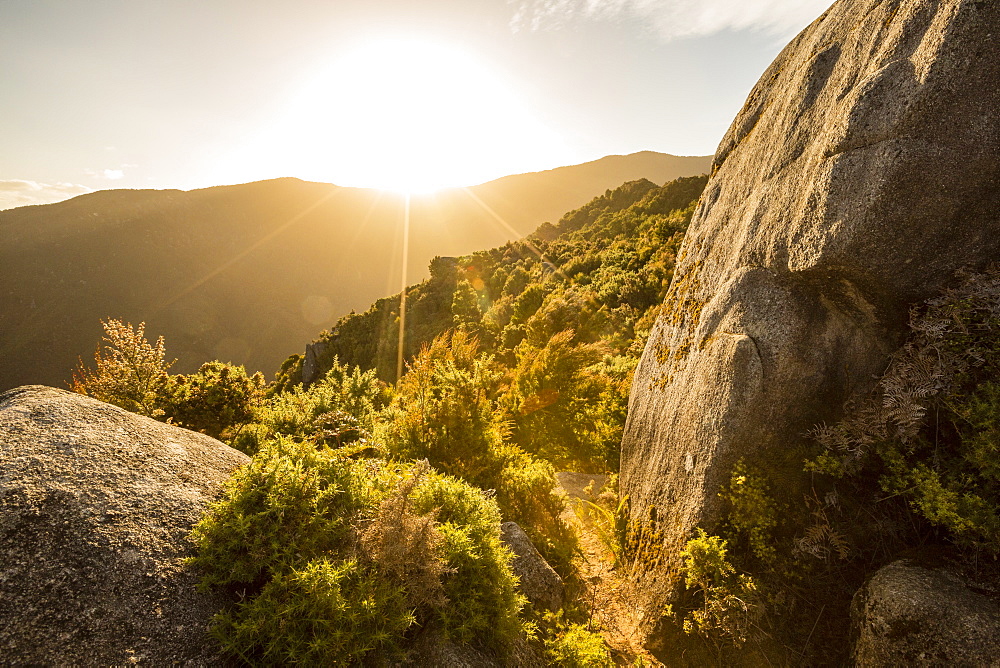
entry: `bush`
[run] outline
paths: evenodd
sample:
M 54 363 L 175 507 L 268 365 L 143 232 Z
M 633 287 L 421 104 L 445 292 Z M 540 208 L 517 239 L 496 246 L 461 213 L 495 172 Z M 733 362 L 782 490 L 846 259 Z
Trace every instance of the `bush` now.
M 262 400 L 265 388 L 264 377 L 259 373 L 248 376 L 244 367 L 215 361 L 203 364 L 195 374 L 169 376 L 164 384 L 159 402 L 165 417 L 171 418 L 180 425 L 209 435 L 215 438 L 222 438 L 223 434 L 250 423 L 254 419 L 255 410 Z
M 268 440 L 280 435 L 312 440 L 318 444 L 334 447 L 357 444 L 361 450 L 368 442 L 378 413 L 388 401 L 386 385 L 378 380 L 374 370 L 363 371 L 358 367 L 347 367 L 334 358 L 331 369 L 319 380 L 306 388 L 299 384 L 281 392 L 272 393 L 254 412 L 254 422 L 243 429 L 230 441 L 230 446 L 252 455 Z
M 369 654 L 398 655 L 404 634 L 416 621 L 402 588 L 373 569 L 366 569 L 353 560 L 337 562 L 319 557 L 292 571 L 276 575 L 258 595 L 217 618 L 213 633 L 220 641 L 224 649 L 248 663 L 326 665 L 363 660 Z
M 571 624 L 551 639 L 546 639 L 546 653 L 552 665 L 567 668 L 608 668 L 615 665 L 600 634 L 590 631 L 583 624 Z
M 145 322 L 136 327 L 116 319 L 101 320 L 104 335 L 94 354 L 94 368 L 88 368 L 80 358 L 70 383 L 71 390 L 146 416 L 154 416 L 162 414 L 158 406 L 167 376 L 167 371 L 173 362 L 166 362 L 164 341 L 161 335 L 154 344 L 150 344 L 145 337 Z
M 529 452 L 570 470 L 602 472 L 616 467 L 624 415 L 611 406 L 619 389 L 608 375 L 595 372 L 593 367 L 600 362 L 606 350 L 598 344 L 574 344 L 574 331 L 568 330 L 554 334 L 540 350 L 523 341 L 517 348 L 517 362 L 510 387 L 500 400 L 503 411 L 514 427 L 512 438 Z
M 1000 555 L 1000 484 L 997 436 L 1000 432 L 1000 388 L 994 380 L 1000 372 L 1000 269 L 992 268 L 985 273 L 965 275 L 961 284 L 911 313 L 911 337 L 895 356 L 871 399 L 856 408 L 839 424 L 817 428 L 814 435 L 827 450 L 807 465 L 808 469 L 841 477 L 858 477 L 877 473 L 883 491 L 906 498 L 912 509 L 929 523 L 946 531 L 949 539 L 961 548 L 982 549 Z
M 759 610 L 755 603 L 757 596 L 755 583 L 749 576 L 737 573 L 727 557 L 727 542 L 719 537 L 707 535 L 704 530 L 698 529 L 695 537 L 688 541 L 681 555 L 683 561 L 682 574 L 689 594 L 701 599 L 701 604 L 687 614 L 683 620 L 683 627 L 686 633 L 696 633 L 706 636 L 719 635 L 736 644 L 745 642 Z
M 377 431 L 376 437 L 392 456 L 405 460 L 429 459 L 430 464 L 485 490 L 493 490 L 504 517 L 536 532 L 535 538 L 541 538 L 543 552 L 547 542 L 568 540 L 567 529 L 558 518 L 564 504 L 554 491 L 555 481 L 553 465 L 530 455 L 504 439 L 506 429 L 494 413 L 491 399 L 497 392 L 501 374 L 490 356 L 476 356 L 476 341 L 460 330 L 440 337 L 419 353 L 397 386 L 395 401 L 386 421 Z
M 222 500 L 213 505 L 192 534 L 199 550 L 192 562 L 202 575 L 202 585 L 240 594 L 217 618 L 212 630 L 229 652 L 250 662 L 327 663 L 360 661 L 373 652 L 392 657 L 422 629 L 433 629 L 449 638 L 500 653 L 523 628 L 517 613 L 525 601 L 516 593 L 509 552 L 500 541 L 498 506 L 481 491 L 431 470 L 427 464 L 395 465 L 379 459 L 352 459 L 348 450 L 321 448 L 285 437 L 268 443 L 229 481 Z

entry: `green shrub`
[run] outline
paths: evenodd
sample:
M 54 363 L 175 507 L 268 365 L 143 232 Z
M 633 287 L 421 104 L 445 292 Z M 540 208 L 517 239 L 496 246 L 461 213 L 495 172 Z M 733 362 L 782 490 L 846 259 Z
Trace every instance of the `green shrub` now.
M 737 573 L 727 556 L 727 542 L 717 536 L 709 536 L 703 529 L 698 529 L 695 537 L 688 541 L 681 555 L 683 561 L 682 574 L 688 592 L 701 600 L 700 604 L 683 617 L 683 627 L 686 632 L 708 636 L 719 635 L 736 644 L 745 642 L 759 610 L 755 603 L 757 596 L 756 585 L 750 576 Z
M 251 663 L 325 665 L 360 662 L 371 653 L 384 657 L 399 654 L 406 631 L 416 622 L 402 587 L 372 569 L 366 569 L 353 560 L 335 562 L 322 557 L 307 562 L 295 570 L 274 576 L 258 595 L 217 618 L 213 633 L 225 650 Z
M 741 459 L 734 467 L 729 484 L 719 495 L 728 502 L 727 521 L 735 534 L 745 539 L 750 552 L 764 564 L 773 564 L 777 558 L 774 532 L 778 525 L 779 509 L 771 495 L 766 482 L 760 473 L 747 467 Z
M 591 631 L 581 624 L 571 624 L 551 638 L 545 641 L 546 653 L 551 665 L 567 668 L 609 668 L 615 665 L 601 635 Z
M 192 563 L 202 573 L 202 585 L 237 593 L 232 605 L 218 616 L 213 631 L 228 651 L 248 661 L 270 663 L 326 663 L 360 661 L 372 651 L 391 657 L 422 629 L 436 629 L 441 635 L 500 653 L 523 628 L 517 613 L 525 601 L 516 592 L 509 551 L 500 542 L 500 514 L 495 502 L 470 485 L 432 471 L 426 463 L 399 465 L 376 459 L 353 459 L 351 448 L 336 450 L 285 437 L 267 443 L 227 484 L 223 498 L 213 506 L 192 533 L 198 549 Z
M 223 500 L 214 505 L 194 529 L 193 536 L 200 549 L 194 561 L 203 573 L 202 581 L 204 585 L 261 584 L 278 574 L 292 570 L 303 560 L 307 561 L 349 547 L 353 538 L 352 520 L 364 509 L 374 507 L 390 485 L 391 473 L 367 460 L 359 462 L 339 456 L 335 451 L 317 450 L 313 445 L 284 438 L 268 443 L 227 482 Z M 367 467 L 367 476 L 358 470 Z
M 807 464 L 807 469 L 853 479 L 877 473 L 883 491 L 905 498 L 920 517 L 947 532 L 948 539 L 961 548 L 982 549 L 1000 555 L 1000 385 L 995 380 L 1000 370 L 1000 270 L 993 268 L 983 274 L 967 274 L 960 285 L 929 301 L 911 315 L 911 336 L 895 356 L 871 399 L 856 408 L 839 424 L 817 428 L 815 435 L 826 450 Z
M 163 397 L 160 401 L 164 416 L 184 427 L 205 433 L 215 438 L 222 438 L 224 434 L 240 428 L 253 420 L 255 410 L 263 399 L 265 387 L 263 375 L 259 373 L 248 376 L 244 367 L 214 361 L 203 364 L 195 374 L 185 375 L 181 374 L 169 376 L 162 389 Z
M 257 421 L 265 427 L 268 435 L 283 435 L 313 439 L 336 446 L 366 438 L 374 427 L 375 417 L 384 404 L 384 384 L 378 380 L 374 370 L 363 371 L 358 367 L 346 367 L 334 359 L 332 367 L 322 378 L 306 388 L 298 384 L 287 391 L 275 394 L 257 411 Z M 344 438 L 347 431 L 354 431 L 354 437 Z

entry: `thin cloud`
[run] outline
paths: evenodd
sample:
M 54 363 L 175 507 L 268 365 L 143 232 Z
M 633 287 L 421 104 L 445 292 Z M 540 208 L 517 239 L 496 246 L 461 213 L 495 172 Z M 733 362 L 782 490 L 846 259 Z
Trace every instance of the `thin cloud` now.
M 53 203 L 93 191 L 91 188 L 79 184 L 63 183 L 49 184 L 26 180 L 18 180 L 0 180 L 0 210 L 8 209 L 23 206 Z
M 514 31 L 559 29 L 580 20 L 602 21 L 629 18 L 640 20 L 664 40 L 686 37 L 705 36 L 725 31 L 752 30 L 785 37 L 803 28 L 829 7 L 832 0 L 548 0 L 508 0 L 515 9 L 510 25 Z
M 85 174 L 93 178 L 107 180 L 121 180 L 124 176 L 124 168 L 133 167 L 135 165 L 122 165 L 120 169 L 112 169 L 110 168 L 97 171 L 90 169 L 83 170 Z

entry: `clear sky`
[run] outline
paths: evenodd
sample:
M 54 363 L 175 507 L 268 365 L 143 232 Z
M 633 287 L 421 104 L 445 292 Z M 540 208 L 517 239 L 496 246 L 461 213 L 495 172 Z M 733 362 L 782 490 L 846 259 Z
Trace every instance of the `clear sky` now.
M 111 188 L 190 188 L 284 176 L 356 186 L 427 188 L 478 183 L 510 173 L 531 171 L 647 149 L 681 155 L 711 155 L 753 84 L 786 42 L 829 6 L 826 0 L 251 0 L 0 0 L 0 208 L 59 199 L 88 190 Z

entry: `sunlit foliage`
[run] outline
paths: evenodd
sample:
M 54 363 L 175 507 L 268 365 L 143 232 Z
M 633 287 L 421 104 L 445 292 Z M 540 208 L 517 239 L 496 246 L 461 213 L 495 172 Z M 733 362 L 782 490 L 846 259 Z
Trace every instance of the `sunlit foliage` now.
M 70 385 L 71 390 L 121 407 L 133 412 L 148 416 L 160 414 L 158 402 L 163 385 L 167 379 L 167 372 L 172 363 L 166 361 L 164 339 L 160 336 L 153 345 L 145 338 L 145 323 L 140 323 L 137 327 L 113 318 L 101 321 L 104 335 L 94 354 L 94 367 L 88 367 L 81 359 L 73 373 Z
M 631 376 L 671 279 L 675 257 L 697 200 L 706 182 L 705 176 L 679 179 L 661 187 L 644 180 L 627 183 L 563 217 L 556 225 L 544 224 L 531 238 L 458 258 L 435 258 L 429 280 L 408 289 L 404 352 L 414 378 L 400 381 L 400 388 L 429 377 L 424 362 L 416 362 L 422 348 L 453 328 L 475 339 L 482 369 L 495 377 L 481 393 L 502 422 L 508 423 L 512 443 L 561 467 L 592 471 L 616 470 Z M 375 370 L 384 381 L 395 382 L 399 318 L 399 296 L 377 301 L 368 312 L 345 317 L 320 338 L 328 344 L 324 367 L 332 366 L 334 360 Z M 287 386 L 299 367 L 293 361 L 282 371 L 279 382 Z
M 165 417 L 182 426 L 205 433 L 215 438 L 221 438 L 251 422 L 263 398 L 265 387 L 263 375 L 259 373 L 248 376 L 244 367 L 214 361 L 203 364 L 196 373 L 188 375 L 179 374 L 168 376 L 162 387 L 159 402 Z
M 199 552 L 192 562 L 202 575 L 202 586 L 242 592 L 215 620 L 213 632 L 228 652 L 248 663 L 299 663 L 329 665 L 400 656 L 407 644 L 426 628 L 459 642 L 470 643 L 492 652 L 501 652 L 523 629 L 517 613 L 525 601 L 516 592 L 507 552 L 500 540 L 498 507 L 486 494 L 458 480 L 432 471 L 427 464 L 395 465 L 380 459 L 354 459 L 348 450 L 331 449 L 283 437 L 267 442 L 227 485 L 225 493 L 193 531 Z

